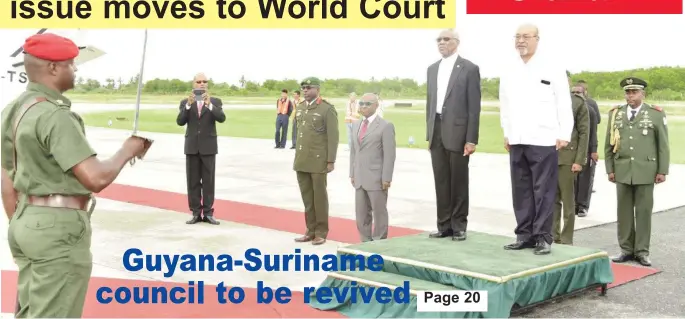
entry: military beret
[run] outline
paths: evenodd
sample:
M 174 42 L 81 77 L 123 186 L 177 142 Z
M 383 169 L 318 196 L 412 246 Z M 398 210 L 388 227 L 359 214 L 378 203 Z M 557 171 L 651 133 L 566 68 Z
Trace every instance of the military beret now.
M 648 86 L 646 81 L 643 80 L 638 78 L 633 77 L 629 77 L 624 79 L 620 82 L 620 86 L 625 90 L 644 89 Z
M 79 54 L 79 48 L 74 42 L 69 39 L 50 33 L 45 33 L 43 34 L 38 34 L 27 38 L 23 47 L 24 53 L 29 54 L 40 59 L 55 62 L 70 60 L 76 58 Z
M 321 81 L 318 78 L 314 77 L 307 77 L 309 78 L 305 78 L 300 84 L 302 86 L 319 86 L 321 85 Z

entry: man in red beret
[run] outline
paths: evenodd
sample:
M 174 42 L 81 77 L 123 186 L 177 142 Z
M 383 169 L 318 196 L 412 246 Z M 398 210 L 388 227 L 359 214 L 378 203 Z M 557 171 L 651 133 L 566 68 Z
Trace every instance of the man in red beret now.
M 2 194 L 3 206 L 10 220 L 8 238 L 11 252 L 19 269 L 17 317 L 39 317 L 66 318 L 81 317 L 92 267 L 90 218 L 93 210 L 92 192 L 96 193 L 110 185 L 128 161 L 144 153 L 149 146 L 141 138 L 131 137 L 124 142 L 122 148 L 111 158 L 101 162 L 85 137 L 84 123 L 78 114 L 70 110 L 71 102 L 62 93 L 74 87 L 75 71 L 74 59 L 79 55 L 79 49 L 71 40 L 52 34 L 39 34 L 27 39 L 24 46 L 24 63 L 29 82 L 25 92 L 2 111 Z

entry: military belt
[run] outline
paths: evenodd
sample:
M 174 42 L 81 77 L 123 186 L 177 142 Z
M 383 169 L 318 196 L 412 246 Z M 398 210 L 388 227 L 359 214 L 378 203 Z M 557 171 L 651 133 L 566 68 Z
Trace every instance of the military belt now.
M 66 195 L 62 195 L 54 194 L 56 195 L 41 196 L 29 195 L 26 200 L 27 204 L 37 206 L 57 208 L 67 208 L 79 210 L 90 211 L 89 207 L 91 196 L 85 195 L 78 195 L 72 196 Z

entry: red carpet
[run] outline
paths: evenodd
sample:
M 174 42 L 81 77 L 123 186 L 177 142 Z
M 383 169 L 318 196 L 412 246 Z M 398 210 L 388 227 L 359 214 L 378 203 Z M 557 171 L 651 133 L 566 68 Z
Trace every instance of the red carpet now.
M 152 286 L 177 286 L 177 284 L 154 281 L 92 278 L 86 306 L 84 312 L 85 318 L 171 318 L 231 318 L 246 317 L 255 318 L 296 317 L 337 318 L 344 317 L 335 312 L 324 312 L 316 310 L 303 303 L 302 293 L 293 293 L 292 302 L 283 305 L 273 302 L 267 305 L 256 303 L 256 288 L 244 288 L 246 295 L 245 301 L 237 305 L 231 304 L 218 304 L 213 287 L 206 286 L 205 304 L 201 305 L 184 304 L 178 305 L 171 303 L 138 305 L 130 303 L 125 305 L 99 304 L 95 295 L 97 288 L 104 286 L 114 287 L 123 286 L 133 287 Z M 282 209 L 218 199 L 215 199 L 215 218 L 270 229 L 300 234 L 304 232 L 304 213 Z M 97 195 L 101 198 L 170 210 L 189 214 L 186 195 L 172 192 L 118 184 L 114 184 Z M 355 220 L 330 216 L 331 227 L 328 239 L 344 243 L 359 243 Z M 660 270 L 625 264 L 612 264 L 615 280 L 609 287 L 615 287 L 659 272 Z M 2 313 L 13 313 L 16 291 L 16 271 L 2 271 Z M 389 237 L 395 237 L 421 233 L 421 230 L 390 226 Z
M 608 285 L 608 288 L 612 288 L 637 280 L 638 280 L 658 273 L 662 271 L 654 268 L 637 266 L 638 265 L 624 264 L 618 264 L 612 262 L 612 269 L 614 276 L 614 282 Z
M 304 213 L 283 209 L 219 199 L 215 199 L 214 206 L 215 210 L 214 215 L 217 219 L 298 234 L 305 234 Z M 126 185 L 112 184 L 96 196 L 102 198 L 180 212 L 190 214 L 186 195 L 178 193 Z M 327 239 L 345 243 L 360 243 L 355 221 L 350 219 L 335 217 L 329 217 L 330 230 Z M 422 231 L 413 229 L 390 226 L 388 237 L 396 237 L 421 233 Z
M 204 304 L 174 304 L 170 302 L 165 304 L 135 304 L 131 302 L 123 305 L 114 303 L 108 304 L 100 304 L 96 298 L 97 289 L 104 286 L 114 289 L 118 287 L 188 287 L 186 285 L 157 281 L 116 279 L 93 277 L 90 281 L 89 289 L 83 316 L 85 318 L 346 318 L 337 312 L 317 310 L 304 303 L 302 292 L 294 292 L 290 302 L 286 304 L 279 304 L 275 301 L 268 304 L 257 304 L 257 292 L 255 288 L 243 288 L 245 292 L 245 300 L 239 304 L 220 304 L 217 300 L 215 286 L 205 286 Z M 17 271 L 2 271 L 2 296 L 1 313 L 13 313 L 16 300 Z

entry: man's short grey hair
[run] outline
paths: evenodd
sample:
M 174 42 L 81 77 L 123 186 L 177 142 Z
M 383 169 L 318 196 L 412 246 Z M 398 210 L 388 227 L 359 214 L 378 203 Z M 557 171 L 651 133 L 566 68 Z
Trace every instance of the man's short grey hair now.
M 453 28 L 450 28 L 445 30 L 446 31 L 450 32 L 450 33 L 453 37 L 454 38 L 458 41 L 460 41 L 460 37 L 458 32 Z

